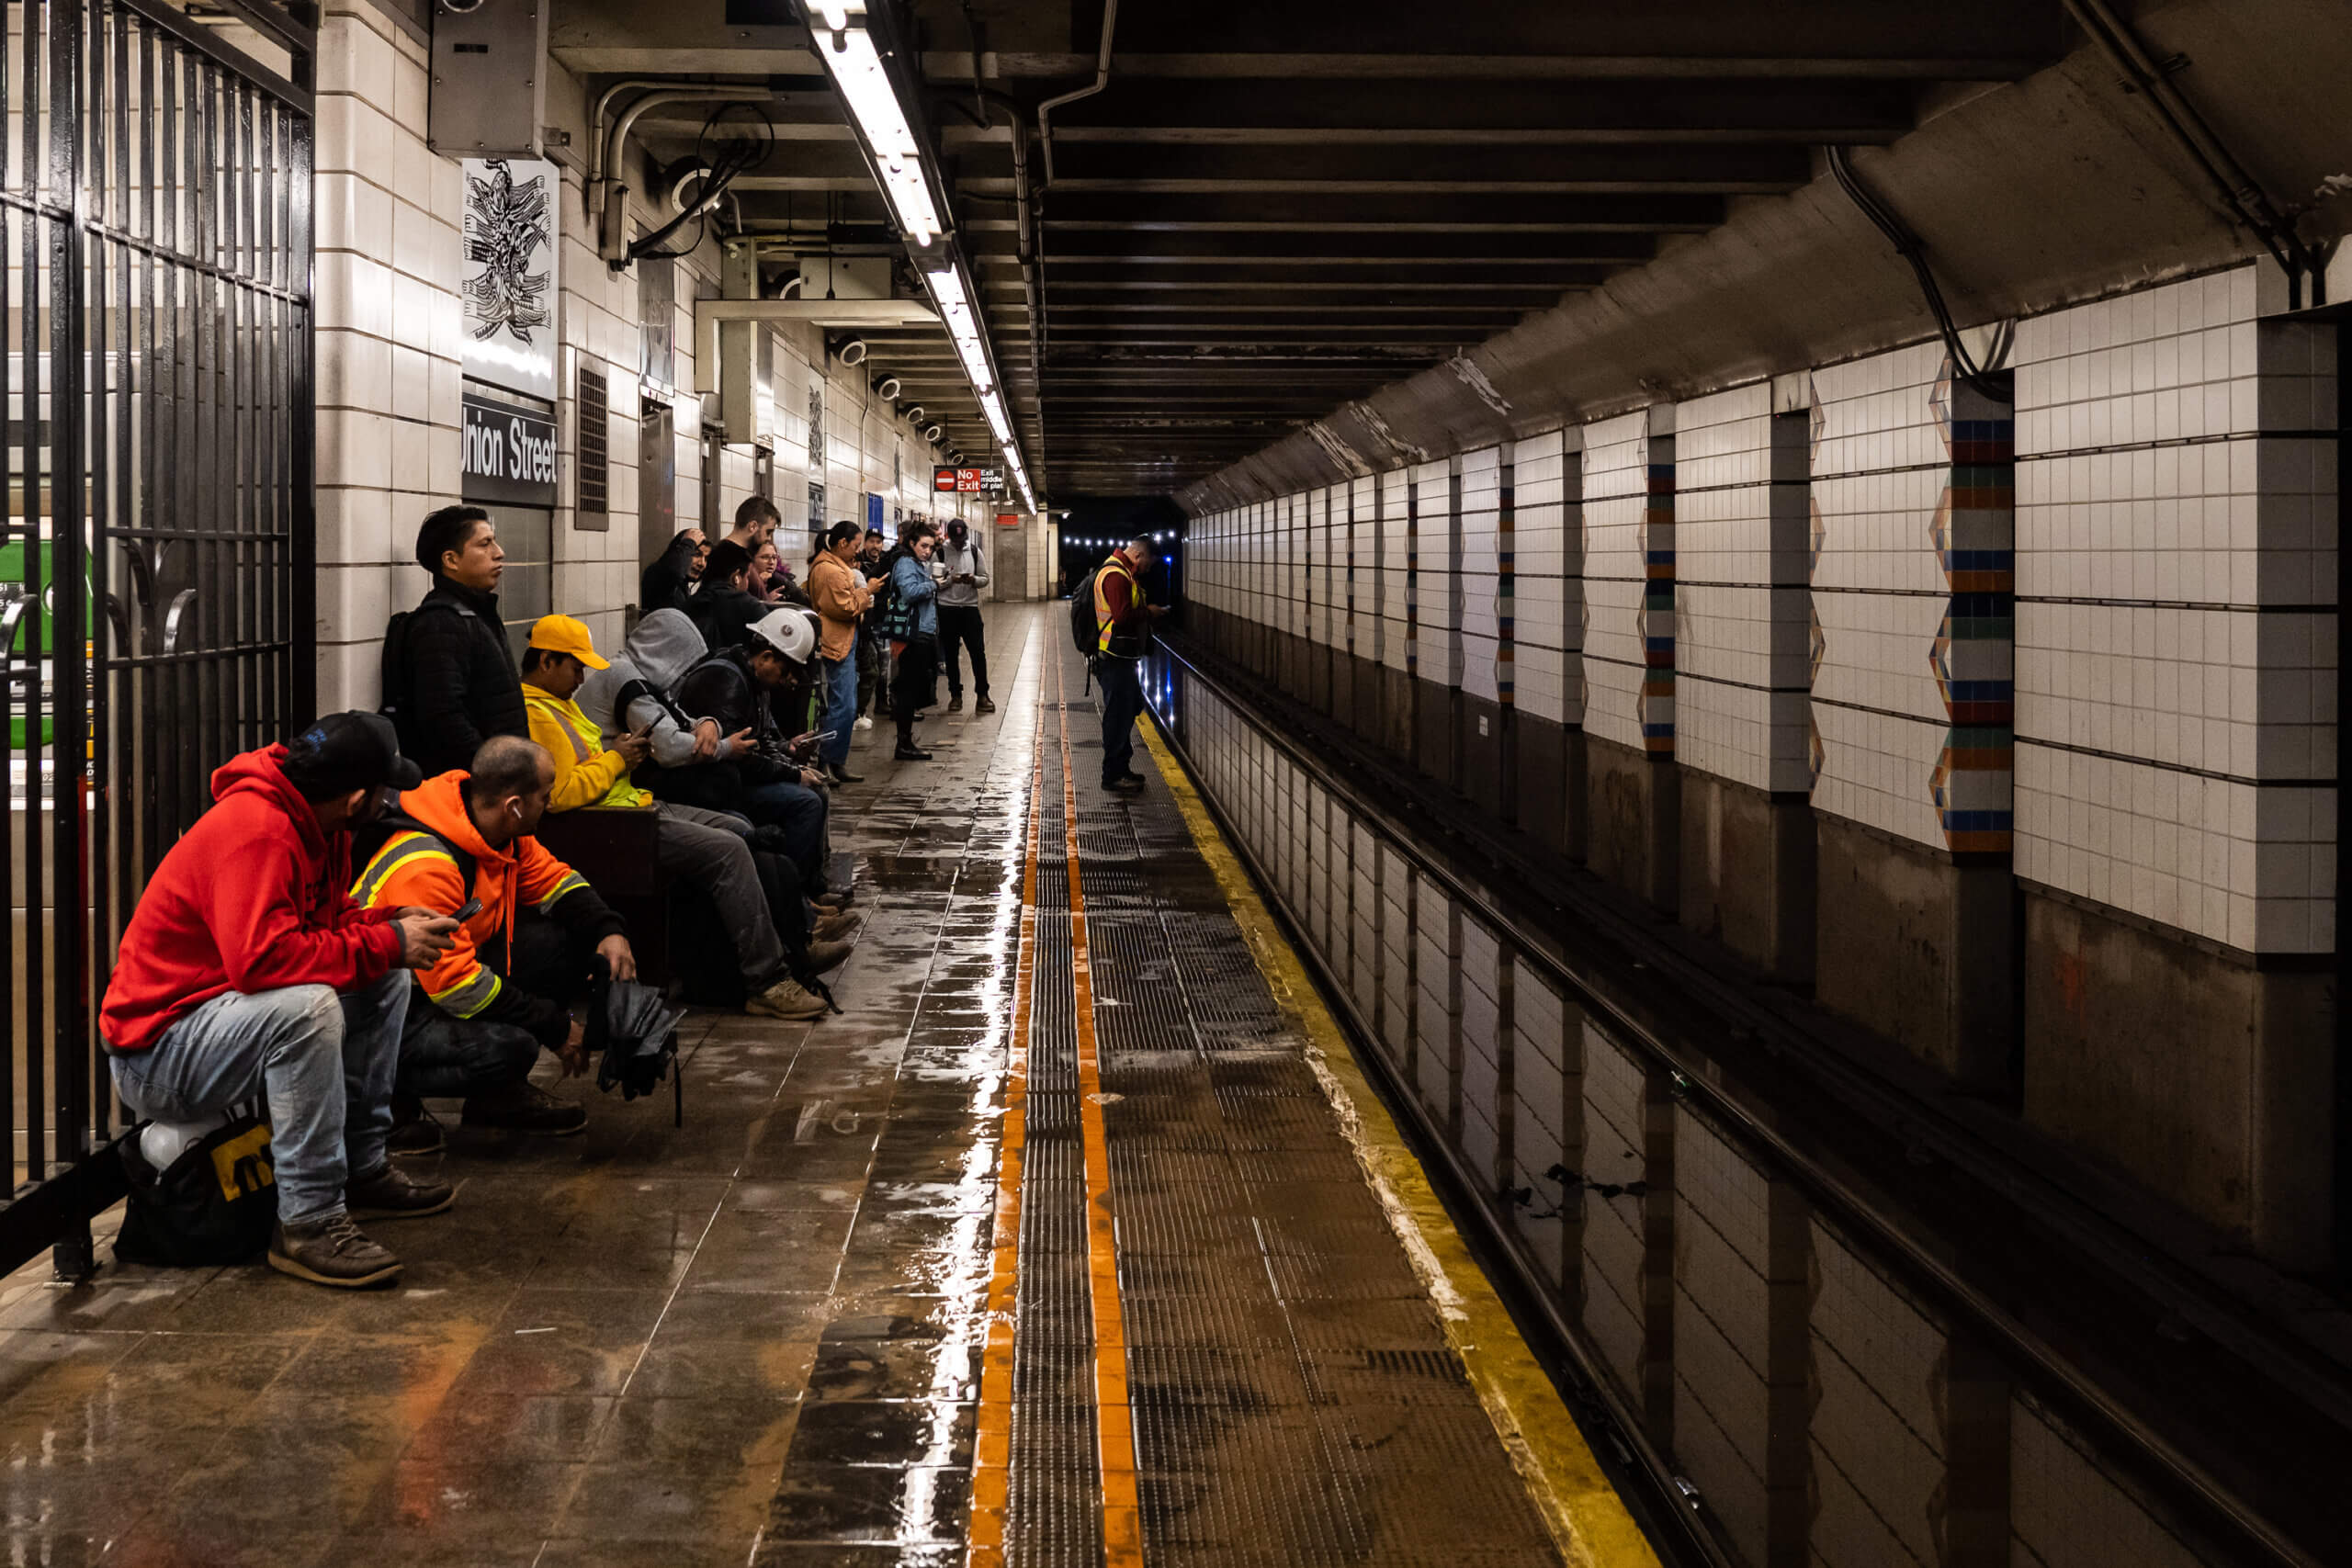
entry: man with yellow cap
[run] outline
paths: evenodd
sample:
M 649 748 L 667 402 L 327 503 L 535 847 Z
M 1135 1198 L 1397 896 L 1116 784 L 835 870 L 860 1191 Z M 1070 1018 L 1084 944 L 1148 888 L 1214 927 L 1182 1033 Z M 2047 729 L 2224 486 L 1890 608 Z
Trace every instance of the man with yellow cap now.
M 605 745 L 603 728 L 573 701 L 588 671 L 610 667 L 595 651 L 588 627 L 573 617 L 548 615 L 534 624 L 522 664 L 523 687 L 532 738 L 554 759 L 555 777 L 548 809 L 557 813 L 590 806 L 658 812 L 657 852 L 663 869 L 709 897 L 734 939 L 749 1013 L 790 1019 L 816 1018 L 826 1010 L 826 1003 L 799 982 L 841 962 L 850 952 L 843 931 L 826 931 L 812 943 L 802 900 L 795 895 L 770 904 L 746 839 L 751 824 L 728 814 L 656 799 L 632 784 L 629 773 L 650 752 L 645 732 L 627 732 Z

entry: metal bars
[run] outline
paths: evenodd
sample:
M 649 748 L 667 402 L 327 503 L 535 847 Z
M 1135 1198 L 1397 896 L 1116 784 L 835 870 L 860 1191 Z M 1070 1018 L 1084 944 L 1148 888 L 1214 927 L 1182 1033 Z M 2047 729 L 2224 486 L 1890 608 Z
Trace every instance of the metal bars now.
M 118 1126 L 95 1022 L 121 931 L 155 862 L 210 801 L 209 774 L 232 754 L 274 741 L 313 706 L 311 411 L 310 28 L 277 6 L 242 5 L 238 13 L 264 47 L 289 52 L 291 81 L 239 53 L 240 28 L 212 28 L 141 0 L 13 0 L 0 73 L 0 249 L 10 273 L 0 365 L 9 507 L 0 521 L 0 714 L 7 761 L 0 867 L 12 894 L 12 926 L 0 946 L 0 987 L 15 999 L 0 1020 L 0 1095 L 15 1201 L 0 1210 L 0 1267 L 11 1268 L 53 1243 L 62 1273 L 91 1268 L 88 1216 L 120 1187 L 109 1146 Z

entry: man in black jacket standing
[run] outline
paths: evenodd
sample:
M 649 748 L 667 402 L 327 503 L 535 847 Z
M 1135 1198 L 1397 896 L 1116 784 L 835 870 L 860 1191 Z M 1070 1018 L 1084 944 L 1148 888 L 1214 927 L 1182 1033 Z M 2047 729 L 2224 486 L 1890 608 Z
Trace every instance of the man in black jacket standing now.
M 403 754 L 416 760 L 427 776 L 467 768 L 485 739 L 501 735 L 528 738 L 528 719 L 518 674 L 496 599 L 505 558 L 487 513 L 478 506 L 454 505 L 431 513 L 417 534 L 416 558 L 433 578 L 433 586 L 414 611 L 396 619 L 385 645 L 382 674 L 386 708 L 395 723 Z

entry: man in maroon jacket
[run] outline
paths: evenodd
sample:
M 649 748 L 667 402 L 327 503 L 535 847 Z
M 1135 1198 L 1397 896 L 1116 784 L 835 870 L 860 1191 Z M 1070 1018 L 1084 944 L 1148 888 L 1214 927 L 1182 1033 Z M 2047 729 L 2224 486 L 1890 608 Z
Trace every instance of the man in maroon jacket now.
M 323 1284 L 354 1288 L 389 1283 L 401 1269 L 395 1256 L 357 1231 L 351 1211 L 389 1218 L 438 1213 L 453 1201 L 447 1185 L 414 1179 L 391 1166 L 385 1150 L 397 1051 L 411 989 L 408 969 L 424 967 L 449 946 L 456 921 L 418 908 L 371 911 L 352 901 L 349 829 L 382 814 L 387 788 L 415 786 L 421 772 L 400 755 L 390 722 L 373 713 L 342 713 L 326 716 L 288 744 L 238 755 L 213 774 L 214 805 L 164 858 L 129 924 L 100 1016 L 119 1092 L 133 1113 L 174 1122 L 209 1118 L 267 1091 L 279 1213 L 267 1259 L 274 1269 Z

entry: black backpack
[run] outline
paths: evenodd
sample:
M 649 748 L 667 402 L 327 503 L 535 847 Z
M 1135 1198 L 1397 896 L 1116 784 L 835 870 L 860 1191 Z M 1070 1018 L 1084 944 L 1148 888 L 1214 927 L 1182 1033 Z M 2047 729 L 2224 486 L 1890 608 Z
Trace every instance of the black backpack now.
M 267 1248 L 278 1213 L 270 1125 L 256 1114 L 238 1114 L 184 1150 L 166 1169 L 158 1172 L 143 1156 L 136 1129 L 119 1142 L 129 1187 L 125 1213 L 114 1245 L 119 1261 L 177 1267 L 236 1264 L 253 1261 Z
M 392 614 L 389 619 L 379 668 L 382 698 L 379 712 L 392 723 L 401 755 L 413 759 L 431 750 L 424 737 L 416 731 L 407 639 L 415 617 L 429 609 L 443 610 L 469 619 L 479 619 L 470 609 L 440 600 Z
M 1070 595 L 1071 633 L 1076 649 L 1090 660 L 1099 653 L 1100 626 L 1094 612 L 1095 587 L 1097 576 L 1102 569 L 1098 568 L 1082 580 Z

